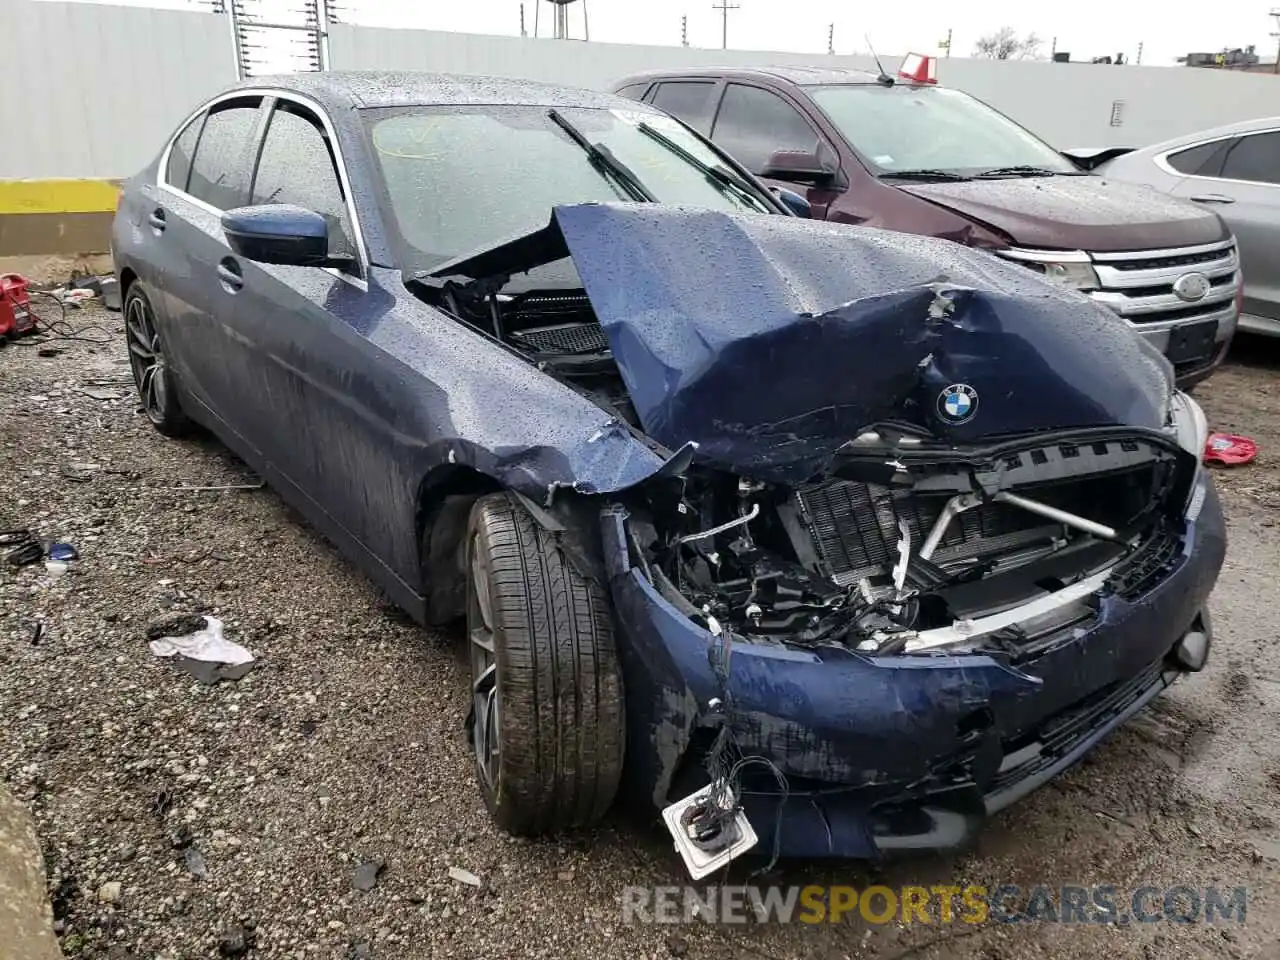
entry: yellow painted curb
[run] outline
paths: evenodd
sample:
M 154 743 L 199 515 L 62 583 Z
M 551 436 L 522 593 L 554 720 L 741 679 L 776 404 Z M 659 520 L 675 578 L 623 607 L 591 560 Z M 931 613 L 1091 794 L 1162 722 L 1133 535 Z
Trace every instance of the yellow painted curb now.
M 115 212 L 119 186 L 113 181 L 89 179 L 53 179 L 49 180 L 0 180 L 0 215 Z

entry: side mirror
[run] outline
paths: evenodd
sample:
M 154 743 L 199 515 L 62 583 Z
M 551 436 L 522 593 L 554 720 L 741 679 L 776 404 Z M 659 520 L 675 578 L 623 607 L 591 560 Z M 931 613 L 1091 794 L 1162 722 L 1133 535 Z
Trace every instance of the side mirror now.
M 821 184 L 829 183 L 835 177 L 835 170 L 820 158 L 817 152 L 786 150 L 773 152 L 766 162 L 764 168 L 758 175 L 764 178 L 798 183 Z
M 812 216 L 811 206 L 808 200 L 800 194 L 787 189 L 771 185 L 770 190 L 781 203 L 797 217 L 808 218 Z
M 293 205 L 279 204 L 241 207 L 227 211 L 221 217 L 221 225 L 233 252 L 249 260 L 269 264 L 319 267 L 340 266 L 350 262 L 345 258 L 334 258 L 329 255 L 329 232 L 327 220 L 318 213 Z

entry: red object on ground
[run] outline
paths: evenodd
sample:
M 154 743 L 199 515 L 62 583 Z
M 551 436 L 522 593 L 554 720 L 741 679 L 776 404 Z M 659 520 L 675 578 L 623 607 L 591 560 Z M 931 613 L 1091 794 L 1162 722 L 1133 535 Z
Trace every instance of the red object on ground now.
M 19 274 L 0 274 L 0 336 L 18 336 L 35 331 L 36 318 L 30 311 L 30 304 L 27 279 Z
M 1257 454 L 1257 443 L 1248 437 L 1218 433 L 1213 433 L 1208 437 L 1203 458 L 1207 464 L 1214 462 L 1224 465 L 1236 465 L 1248 463 L 1254 460 Z

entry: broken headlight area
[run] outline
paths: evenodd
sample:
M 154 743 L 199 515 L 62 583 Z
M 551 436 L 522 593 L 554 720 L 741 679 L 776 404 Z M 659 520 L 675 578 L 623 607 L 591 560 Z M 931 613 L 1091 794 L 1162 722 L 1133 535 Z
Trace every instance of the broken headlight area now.
M 724 630 L 757 641 L 807 646 L 836 645 L 880 655 L 984 647 L 1028 654 L 1039 640 L 1094 617 L 1098 595 L 1109 591 L 1131 599 L 1152 589 L 1174 570 L 1181 554 L 1182 512 L 1196 464 L 1167 440 L 1111 431 L 1090 436 L 1044 439 L 977 454 L 930 449 L 917 441 L 911 456 L 864 451 L 838 462 L 832 474 L 792 488 L 764 483 L 705 467 L 690 468 L 675 504 L 632 513 L 630 537 L 641 567 L 667 599 L 714 634 Z M 875 433 L 871 445 L 889 443 Z

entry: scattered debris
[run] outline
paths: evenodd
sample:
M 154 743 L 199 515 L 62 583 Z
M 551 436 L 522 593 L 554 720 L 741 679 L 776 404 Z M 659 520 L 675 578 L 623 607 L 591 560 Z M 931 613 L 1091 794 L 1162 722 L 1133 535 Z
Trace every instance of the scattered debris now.
M 353 887 L 357 890 L 364 892 L 371 891 L 376 885 L 379 877 L 385 866 L 385 861 L 380 858 L 362 862 L 357 868 L 353 880 Z
M 168 616 L 155 621 L 147 626 L 146 636 L 149 641 L 157 641 L 167 636 L 180 636 L 195 633 L 205 628 L 205 617 L 198 614 L 179 614 Z
M 358 942 L 351 945 L 349 953 L 350 960 L 372 960 L 373 955 L 370 945 L 366 942 Z
M 260 480 L 254 483 L 215 485 L 178 485 L 175 489 L 188 492 L 233 491 L 253 491 L 265 488 L 265 482 Z
M 252 670 L 254 659 L 251 651 L 223 637 L 221 620 L 213 617 L 190 615 L 181 615 L 148 627 L 149 648 L 154 656 L 163 658 L 172 657 L 174 665 L 189 673 L 202 683 L 211 685 L 221 680 L 238 680 Z
M 36 540 L 32 539 L 25 542 L 16 549 L 9 553 L 7 560 L 8 564 L 15 567 L 30 565 L 42 559 L 44 552 L 42 545 Z
M 121 899 L 122 891 L 122 883 L 118 881 L 110 881 L 104 883 L 98 888 L 97 897 L 100 902 L 107 903 L 116 903 Z
M 194 846 L 189 846 L 185 849 L 183 858 L 186 866 L 190 873 L 198 879 L 203 879 L 207 877 L 208 873 L 206 862 L 200 850 Z
M 77 550 L 72 544 L 60 542 L 55 542 L 49 545 L 47 553 L 50 560 L 67 562 L 79 559 L 79 555 Z
M 61 464 L 59 470 L 61 476 L 71 481 L 81 483 L 90 481 L 98 468 L 96 464 L 72 462 Z
M 101 401 L 108 401 L 121 399 L 125 394 L 121 391 L 99 386 L 82 386 L 79 391 L 93 399 Z
M 254 944 L 255 936 L 254 930 L 240 925 L 226 927 L 219 941 L 219 953 L 222 957 L 233 958 L 242 957 L 246 955 Z
M 479 888 L 484 884 L 481 878 L 467 870 L 454 866 L 450 866 L 448 870 L 448 876 L 453 880 L 460 883 Z
M 45 566 L 46 572 L 51 579 L 55 580 L 66 574 L 69 569 L 69 564 L 64 561 L 50 559 L 45 562 Z
M 162 789 L 155 794 L 152 800 L 151 807 L 152 814 L 157 817 L 162 818 L 166 815 L 172 803 L 173 795 L 171 791 Z
M 1205 463 L 1216 463 L 1224 466 L 1243 465 L 1251 462 L 1256 458 L 1258 450 L 1256 441 L 1244 436 L 1218 433 L 1212 433 L 1207 440 L 1204 456 Z
M 46 346 L 38 348 L 37 355 L 44 358 L 49 358 L 58 356 L 64 352 L 62 349 L 53 347 Z

